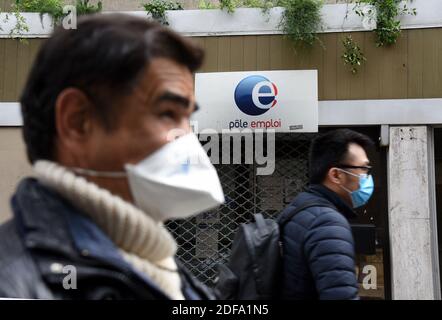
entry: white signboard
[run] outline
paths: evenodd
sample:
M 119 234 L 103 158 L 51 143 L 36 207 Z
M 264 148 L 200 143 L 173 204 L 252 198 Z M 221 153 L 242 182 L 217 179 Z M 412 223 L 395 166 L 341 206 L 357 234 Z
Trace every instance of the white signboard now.
M 270 71 L 197 73 L 195 79 L 195 88 L 196 100 L 200 107 L 193 117 L 195 131 L 200 133 L 208 129 L 213 129 L 220 133 L 224 130 L 265 129 L 273 129 L 277 132 L 318 132 L 318 103 L 317 70 L 298 70 L 296 71 Z

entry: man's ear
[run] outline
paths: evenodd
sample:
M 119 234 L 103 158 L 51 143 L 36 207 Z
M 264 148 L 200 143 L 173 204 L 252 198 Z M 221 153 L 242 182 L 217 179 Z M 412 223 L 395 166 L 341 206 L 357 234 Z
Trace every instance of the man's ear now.
M 341 184 L 341 180 L 340 178 L 341 172 L 338 168 L 334 167 L 333 167 L 331 168 L 330 168 L 327 174 L 327 176 L 330 182 L 332 182 L 335 184 Z
M 74 88 L 66 88 L 57 97 L 55 105 L 55 118 L 58 142 L 69 148 L 73 148 L 80 145 L 84 144 L 90 136 L 92 129 L 92 103 L 81 90 Z

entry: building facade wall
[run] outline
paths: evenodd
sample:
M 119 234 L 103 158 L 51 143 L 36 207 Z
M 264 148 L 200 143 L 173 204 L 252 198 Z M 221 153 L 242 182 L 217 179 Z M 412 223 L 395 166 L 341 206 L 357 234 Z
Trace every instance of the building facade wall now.
M 206 50 L 206 58 L 201 72 L 242 71 L 290 69 L 318 69 L 319 100 L 388 99 L 427 98 L 442 98 L 442 28 L 426 29 L 404 30 L 397 44 L 388 48 L 379 48 L 375 46 L 373 32 L 353 32 L 352 37 L 359 43 L 367 58 L 366 64 L 361 67 L 357 75 L 352 75 L 341 59 L 342 51 L 341 40 L 345 34 L 340 33 L 320 34 L 320 42 L 310 49 L 294 49 L 290 41 L 282 35 L 204 37 L 191 38 Z M 41 44 L 46 40 L 42 39 L 30 39 L 25 43 L 10 39 L 0 39 L 0 102 L 14 102 L 18 100 L 29 70 Z M 5 170 L 2 174 L 3 185 L 1 191 L 0 217 L 7 207 L 7 200 L 13 190 L 13 186 L 17 179 L 17 173 Z M 15 128 L 0 132 L 3 150 L 17 147 L 21 143 L 19 129 Z M 6 166 L 17 163 L 26 163 L 25 156 L 17 154 L 4 160 Z M 25 166 L 20 166 L 24 174 L 29 169 Z M 15 138 L 9 140 L 10 134 Z
M 442 98 L 442 28 L 403 30 L 402 35 L 395 46 L 384 48 L 376 48 L 374 34 L 370 32 L 355 32 L 351 33 L 354 40 L 358 42 L 366 56 L 367 60 L 356 75 L 352 74 L 341 58 L 343 51 L 341 42 L 346 33 L 337 33 L 321 34 L 319 42 L 311 49 L 293 48 L 291 42 L 282 35 L 199 37 L 191 38 L 206 49 L 206 57 L 202 72 L 271 70 L 318 69 L 319 100 L 389 99 L 434 98 Z M 11 39 L 0 39 L 0 102 L 17 102 L 36 52 L 44 39 L 29 39 L 27 44 Z

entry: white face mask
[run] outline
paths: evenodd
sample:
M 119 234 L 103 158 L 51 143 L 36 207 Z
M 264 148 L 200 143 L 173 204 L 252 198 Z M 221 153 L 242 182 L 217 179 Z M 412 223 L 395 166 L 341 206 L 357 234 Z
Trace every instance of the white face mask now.
M 163 221 L 171 219 L 184 218 L 200 213 L 218 206 L 224 202 L 224 194 L 217 173 L 200 142 L 193 133 L 189 133 L 165 145 L 134 166 L 129 164 L 125 166 L 132 195 L 137 206 L 158 221 Z
M 190 133 L 168 143 L 135 165 L 125 164 L 126 172 L 106 172 L 77 168 L 70 168 L 75 172 L 85 175 L 113 178 L 119 178 L 127 176 L 134 201 L 137 207 L 144 211 L 157 221 L 165 221 L 171 219 L 186 218 L 216 207 L 224 202 L 224 194 L 217 173 L 205 151 L 195 134 Z

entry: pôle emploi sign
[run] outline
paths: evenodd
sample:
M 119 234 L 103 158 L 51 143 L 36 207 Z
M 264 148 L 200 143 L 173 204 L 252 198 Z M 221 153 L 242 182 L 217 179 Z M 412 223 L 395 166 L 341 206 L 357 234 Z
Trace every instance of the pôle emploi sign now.
M 273 129 L 277 132 L 318 132 L 318 103 L 317 70 L 298 70 L 296 71 L 263 71 L 241 72 L 197 73 L 195 77 L 195 91 L 196 99 L 201 109 L 193 115 L 194 131 L 199 132 L 209 129 L 215 130 L 220 133 L 226 130 L 238 130 L 250 129 L 254 131 L 258 129 Z

